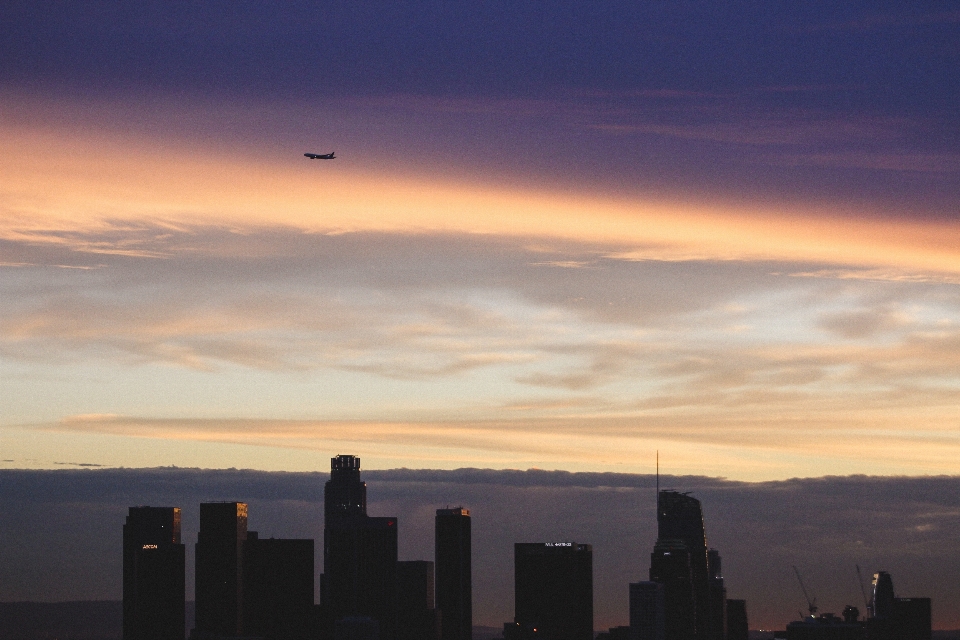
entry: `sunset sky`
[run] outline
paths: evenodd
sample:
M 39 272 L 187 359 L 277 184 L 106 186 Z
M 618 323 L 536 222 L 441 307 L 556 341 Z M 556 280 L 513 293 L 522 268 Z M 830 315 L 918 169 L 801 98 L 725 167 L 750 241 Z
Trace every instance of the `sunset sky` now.
M 955 2 L 661 3 L 614 2 L 346 3 L 59 4 L 7 2 L 0 15 L 0 468 L 49 469 L 80 465 L 321 471 L 338 452 L 361 455 L 366 469 L 532 468 L 650 473 L 657 454 L 671 473 L 758 480 L 854 474 L 895 475 L 956 474 L 960 469 L 960 12 Z M 335 151 L 336 161 L 309 161 L 302 153 Z

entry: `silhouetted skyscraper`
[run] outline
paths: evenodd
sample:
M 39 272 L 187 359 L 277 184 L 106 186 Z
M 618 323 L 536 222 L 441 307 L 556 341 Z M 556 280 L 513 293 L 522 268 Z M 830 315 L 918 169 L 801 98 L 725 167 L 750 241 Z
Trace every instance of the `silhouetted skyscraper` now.
M 324 605 L 327 616 L 333 621 L 342 618 L 370 617 L 376 620 L 379 626 L 381 640 L 394 640 L 397 622 L 397 518 L 369 517 L 366 513 L 366 487 L 360 478 L 360 459 L 353 456 L 341 455 L 331 460 L 331 478 L 325 485 L 324 569 Z
M 442 640 L 472 640 L 472 575 L 471 552 L 471 519 L 469 510 L 461 507 L 449 509 L 440 509 L 436 510 L 435 529 L 435 549 L 437 594 L 436 603 L 442 617 Z
M 312 637 L 312 622 L 314 603 L 314 539 L 259 539 L 256 532 L 249 532 L 244 545 L 242 617 L 244 635 L 276 640 L 299 640 Z
M 931 598 L 898 598 L 894 600 L 894 614 L 896 637 L 900 640 L 930 640 L 932 636 Z
M 664 584 L 650 581 L 629 584 L 629 624 L 631 640 L 665 640 L 665 597 Z
M 716 549 L 709 549 L 708 554 L 708 599 L 706 633 L 707 640 L 725 640 L 727 626 L 726 615 L 727 611 L 726 602 L 726 591 L 722 575 L 721 557 Z
M 398 596 L 398 627 L 396 636 L 397 640 L 438 640 L 440 629 L 438 613 L 435 604 L 435 580 L 434 563 L 430 561 L 418 560 L 414 561 L 398 561 L 397 566 Z
M 247 504 L 238 502 L 219 502 L 200 504 L 200 527 L 195 557 L 196 573 L 196 632 L 198 636 L 240 636 L 242 632 L 243 547 L 247 535 Z
M 873 577 L 873 597 L 870 606 L 870 617 L 868 621 L 868 633 L 871 640 L 929 640 L 932 634 L 931 611 L 931 603 L 929 598 L 896 598 L 892 578 L 887 571 L 879 571 Z
M 870 611 L 872 618 L 879 619 L 892 618 L 894 611 L 893 609 L 895 596 L 893 586 L 892 579 L 889 573 L 885 571 L 880 571 L 874 574 L 873 583 L 873 594 Z
M 685 545 L 689 555 L 690 578 L 693 592 L 693 609 L 685 614 L 694 621 L 694 635 L 688 637 L 700 640 L 711 640 L 709 635 L 710 623 L 709 603 L 710 587 L 707 549 L 701 505 L 700 501 L 685 494 L 674 491 L 665 490 L 658 493 L 658 544 L 670 542 L 673 547 L 677 541 Z M 678 636 L 670 636 L 670 610 L 677 611 L 678 603 L 671 604 L 671 589 L 667 588 L 668 640 L 679 640 Z
M 656 542 L 651 558 L 650 581 L 662 584 L 664 588 L 665 616 L 665 640 L 694 640 L 696 636 L 696 596 L 693 582 L 690 555 L 687 545 L 680 539 L 664 539 Z
M 130 507 L 123 530 L 123 640 L 183 640 L 185 625 L 185 549 L 180 539 L 181 529 L 181 515 L 179 507 Z
M 748 640 L 749 636 L 749 627 L 745 600 L 733 599 L 726 600 L 727 614 L 727 640 Z
M 592 545 L 569 542 L 551 543 L 515 543 L 515 620 L 524 635 L 536 629 L 536 637 L 546 640 L 593 640 Z
M 339 455 L 331 460 L 331 475 L 324 487 L 325 511 L 325 524 L 329 524 L 338 518 L 345 517 L 363 516 L 367 515 L 366 497 L 366 484 L 360 479 L 360 458 L 350 455 Z

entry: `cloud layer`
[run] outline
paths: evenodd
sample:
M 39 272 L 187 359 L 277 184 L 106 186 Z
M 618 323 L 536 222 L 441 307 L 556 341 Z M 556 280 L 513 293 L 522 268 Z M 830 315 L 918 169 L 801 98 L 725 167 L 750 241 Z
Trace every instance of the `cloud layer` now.
M 231 3 L 171 10 L 158 4 L 52 12 L 9 2 L 0 13 L 0 210 L 0 353 L 2 466 L 50 467 L 64 461 L 113 466 L 183 463 L 305 469 L 311 452 L 339 445 L 354 448 L 378 466 L 527 466 L 644 471 L 654 449 L 670 451 L 682 471 L 761 479 L 840 472 L 935 473 L 956 471 L 960 255 L 956 242 L 960 184 L 956 13 L 947 3 L 916 7 L 815 3 L 801 8 L 740 2 L 718 7 L 514 3 L 487 7 L 408 5 L 358 11 L 293 3 L 281 12 Z M 303 151 L 335 151 L 338 161 L 306 162 Z
M 522 464 L 563 468 L 626 464 L 658 447 L 674 447 L 686 470 L 696 471 L 697 447 L 718 448 L 714 473 L 749 479 L 836 472 L 952 472 L 960 337 L 957 286 L 949 282 L 837 277 L 806 265 L 767 262 L 626 260 L 598 245 L 458 235 L 316 234 L 281 228 L 243 230 L 214 227 L 173 227 L 142 224 L 103 231 L 59 233 L 62 243 L 7 240 L 11 263 L 3 268 L 6 305 L 0 313 L 0 348 L 12 390 L 5 419 L 7 428 L 167 439 L 315 449 L 343 441 L 387 463 L 418 454 L 440 466 Z M 8 435 L 9 459 L 38 458 L 22 435 Z M 52 371 L 70 384 L 57 392 L 45 381 Z M 809 454 L 810 441 L 833 441 L 834 449 Z M 405 450 L 402 458 L 390 458 L 389 447 Z M 101 251 L 122 244 L 125 252 Z

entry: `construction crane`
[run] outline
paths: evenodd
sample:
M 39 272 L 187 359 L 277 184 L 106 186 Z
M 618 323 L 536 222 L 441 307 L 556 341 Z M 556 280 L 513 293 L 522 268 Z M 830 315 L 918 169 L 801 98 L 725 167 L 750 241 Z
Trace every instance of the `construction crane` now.
M 815 617 L 818 610 L 815 597 L 811 600 L 806 589 L 796 565 L 792 567 L 796 575 L 808 605 L 808 610 L 811 617 Z
M 866 613 L 867 616 L 870 616 L 871 607 L 866 591 L 864 587 L 863 582 L 861 571 L 859 564 L 856 564 L 856 568 L 858 579 L 858 583 L 864 600 Z

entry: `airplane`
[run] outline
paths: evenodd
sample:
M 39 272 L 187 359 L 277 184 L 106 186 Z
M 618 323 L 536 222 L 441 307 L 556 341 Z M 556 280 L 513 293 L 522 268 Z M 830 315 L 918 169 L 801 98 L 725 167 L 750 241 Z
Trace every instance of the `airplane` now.
M 328 154 L 323 154 L 305 153 L 304 156 L 310 159 L 321 159 L 325 160 L 330 159 L 335 159 L 335 152 L 332 152 Z

